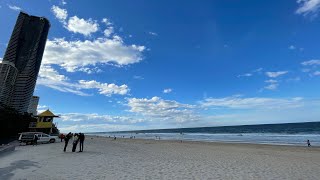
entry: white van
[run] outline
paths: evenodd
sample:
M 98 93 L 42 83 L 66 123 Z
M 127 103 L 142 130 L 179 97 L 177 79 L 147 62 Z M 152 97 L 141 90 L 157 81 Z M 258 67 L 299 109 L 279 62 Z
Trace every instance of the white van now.
M 56 137 L 55 136 L 51 136 L 47 134 L 40 132 L 22 132 L 24 133 L 20 133 L 19 139 L 18 139 L 20 143 L 32 144 L 33 142 L 33 140 L 35 133 L 38 137 L 38 141 L 36 142 L 41 143 L 54 143 L 56 141 Z

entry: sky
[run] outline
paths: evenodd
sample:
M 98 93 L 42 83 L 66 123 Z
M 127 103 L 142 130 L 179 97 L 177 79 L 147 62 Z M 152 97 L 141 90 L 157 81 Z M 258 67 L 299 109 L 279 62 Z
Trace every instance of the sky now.
M 1 0 L 0 5 L 0 58 L 3 56 L 19 11 L 23 11 L 33 15 L 46 17 L 50 21 L 51 25 L 34 95 L 40 96 L 38 112 L 49 109 L 61 117 L 54 120 L 62 132 L 74 131 L 89 132 L 98 132 L 149 129 L 260 124 L 319 121 L 320 115 L 320 43 L 320 0 L 284 0 L 258 1 L 252 0 L 212 1 L 206 0 L 200 1 L 192 0 L 180 1 L 164 0 L 160 1 L 152 0 L 97 0 L 93 1 L 85 0 Z

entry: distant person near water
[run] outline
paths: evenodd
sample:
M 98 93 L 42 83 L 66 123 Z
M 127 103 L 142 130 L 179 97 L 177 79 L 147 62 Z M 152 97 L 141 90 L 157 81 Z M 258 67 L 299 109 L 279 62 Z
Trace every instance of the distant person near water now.
M 66 150 L 66 146 L 67 148 L 68 143 L 72 136 L 72 133 L 70 132 L 65 136 L 64 141 L 65 139 L 64 153 Z
M 39 139 L 37 134 L 34 134 L 33 141 L 33 146 L 36 145 L 37 145 L 37 143 L 38 139 Z
M 79 133 L 80 149 L 79 153 L 80 152 L 83 152 L 83 144 L 85 139 L 85 135 L 83 133 Z
M 76 150 L 77 145 L 79 141 L 79 134 L 76 133 L 73 138 L 73 143 L 72 152 L 75 152 Z
M 311 144 L 309 140 L 307 140 L 307 143 L 308 147 L 311 147 Z

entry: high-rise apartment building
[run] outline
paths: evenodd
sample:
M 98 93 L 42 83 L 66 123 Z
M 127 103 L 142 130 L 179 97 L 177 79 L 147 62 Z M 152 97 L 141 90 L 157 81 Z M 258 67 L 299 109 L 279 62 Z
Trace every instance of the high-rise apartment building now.
M 33 94 L 42 59 L 43 54 L 45 46 L 50 25 L 49 21 L 46 18 L 33 16 L 27 14 L 23 12 L 20 12 L 9 42 L 3 59 L 3 64 L 10 64 L 13 66 L 10 68 L 16 68 L 17 72 L 16 78 L 8 79 L 8 82 L 14 81 L 14 87 L 9 98 L 5 97 L 5 102 L 0 101 L 0 103 L 4 104 L 8 102 L 7 99 L 10 99 L 10 103 L 6 104 L 21 113 L 27 112 L 29 104 Z M 9 83 L 0 83 L 0 93 L 8 91 L 1 91 L 1 90 L 5 89 L 9 89 L 6 84 L 11 84 Z M 1 77 L 7 73 L 0 73 L 0 80 L 4 79 L 6 78 Z M 8 95 L 5 94 L 0 94 L 0 97 Z
M 17 75 L 18 71 L 14 64 L 11 62 L 3 62 L 1 63 L 0 64 L 0 107 L 10 107 L 10 104 L 14 88 L 15 82 Z
M 39 101 L 39 97 L 37 96 L 32 96 L 32 97 L 30 101 L 28 109 L 28 113 L 32 114 L 33 115 L 37 115 L 37 109 Z

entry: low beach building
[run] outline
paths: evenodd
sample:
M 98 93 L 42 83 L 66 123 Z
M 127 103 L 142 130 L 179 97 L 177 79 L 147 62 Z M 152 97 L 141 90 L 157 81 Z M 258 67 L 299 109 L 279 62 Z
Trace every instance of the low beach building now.
M 41 132 L 49 134 L 55 133 L 53 134 L 58 134 L 59 132 L 56 126 L 53 122 L 54 117 L 55 118 L 57 118 L 60 116 L 54 115 L 49 109 L 35 116 L 37 118 L 37 122 L 31 122 L 29 126 L 30 130 L 30 131 L 35 132 Z

